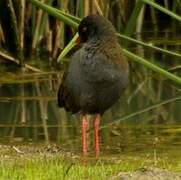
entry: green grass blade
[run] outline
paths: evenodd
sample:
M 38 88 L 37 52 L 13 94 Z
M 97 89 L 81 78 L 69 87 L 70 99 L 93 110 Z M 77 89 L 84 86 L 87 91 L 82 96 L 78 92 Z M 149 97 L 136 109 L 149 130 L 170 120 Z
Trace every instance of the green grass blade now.
M 181 85 L 181 78 L 167 71 L 162 68 L 159 67 L 159 66 L 152 63 L 151 63 L 143 58 L 138 56 L 135 54 L 125 49 L 123 49 L 124 54 L 128 57 L 134 61 L 144 65 L 146 67 L 160 74 L 166 78 L 167 78 L 180 85 Z
M 125 35 L 123 35 L 119 33 L 117 33 L 117 36 L 123 39 L 126 39 L 127 40 L 143 46 L 144 47 L 145 47 L 159 51 L 166 54 L 175 56 L 181 58 L 181 54 L 177 53 L 172 51 L 166 50 L 162 48 L 156 47 L 158 46 L 151 45 L 142 41 L 137 40 L 133 38 L 129 37 Z
M 148 4 L 153 7 L 157 9 L 170 16 L 173 18 L 178 19 L 176 20 L 181 21 L 181 16 L 178 15 L 163 7 L 156 3 L 151 0 L 141 0 L 145 3 Z
M 39 30 L 38 35 L 39 38 L 42 36 L 43 32 L 45 29 L 48 17 L 48 12 L 47 14 L 46 12 L 42 14 L 41 22 Z M 51 0 L 50 0 L 47 2 L 49 6 L 51 4 Z M 37 40 L 39 41 L 40 39 Z
M 79 23 L 80 23 L 81 19 L 74 16 L 68 14 L 62 11 L 52 7 L 44 4 L 40 2 L 37 4 L 36 5 L 37 1 L 38 0 L 30 0 L 28 1 L 33 1 L 32 3 L 40 8 L 43 8 L 44 6 L 44 10 L 48 13 L 49 13 L 49 9 L 51 9 L 51 11 L 54 11 L 54 14 L 51 15 L 54 16 L 63 21 L 62 16 L 65 16 L 70 19 L 75 22 L 73 26 L 75 28 L 77 28 Z M 181 56 L 181 54 L 167 50 L 151 45 L 148 44 L 143 42 L 129 37 L 125 35 L 122 35 L 118 33 L 117 34 L 119 37 L 127 40 L 149 48 L 160 51 L 160 52 L 167 53 L 167 54 L 176 56 L 180 58 Z M 61 58 L 66 55 L 60 55 Z M 49 7 L 47 10 L 46 7 Z M 56 16 L 54 15 L 55 13 L 56 15 Z M 69 25 L 71 25 L 70 23 Z
M 130 114 L 126 115 L 121 118 L 119 118 L 116 120 L 112 122 L 105 125 L 106 126 L 101 126 L 100 129 L 104 129 L 113 124 L 118 123 L 122 121 L 124 121 L 134 117 L 141 114 L 148 112 L 160 107 L 161 106 L 168 104 L 172 102 L 174 102 L 180 100 L 181 100 L 181 96 L 176 96 L 178 97 L 171 98 L 160 102 L 153 105 L 149 106 L 145 108 Z
M 124 54 L 133 60 L 137 62 L 142 64 L 148 68 L 153 70 L 154 71 L 163 75 L 164 77 L 169 79 L 177 83 L 177 84 L 181 84 L 181 78 L 163 69 L 158 66 L 151 63 L 145 60 L 145 59 L 138 56 L 132 53 L 125 49 L 123 49 Z M 77 28 L 78 24 L 65 15 L 58 13 L 55 9 L 36 0 L 27 0 L 30 2 L 46 11 L 52 15 L 60 19 L 64 22 L 76 28 Z M 73 44 L 73 40 L 69 43 L 68 47 L 69 46 L 63 53 L 64 53 L 63 55 L 61 54 L 59 58 L 59 62 L 60 60 L 60 58 L 64 57 L 68 52 L 74 45 Z
M 124 33 L 125 35 L 129 36 L 135 31 L 135 27 L 137 23 L 137 18 L 139 15 L 144 4 L 142 1 L 143 0 L 138 0 L 135 6 L 130 18 Z
M 159 51 L 166 54 L 175 56 L 181 58 L 181 54 L 171 51 L 163 49 L 153 45 L 149 45 L 149 44 L 139 40 L 134 39 L 134 38 L 129 37 L 125 35 L 123 35 L 119 33 L 117 33 L 117 36 L 121 38 L 135 43 L 143 46 L 144 47 L 145 47 Z M 68 14 L 63 12 L 64 11 L 58 10 L 57 12 L 66 16 L 70 18 L 78 23 L 80 23 L 81 19 Z
M 81 19 L 72 15 L 66 13 L 61 10 L 54 8 L 57 12 L 58 13 L 59 13 L 69 18 L 75 22 L 78 23 L 80 23 Z
M 52 8 L 52 7 L 41 2 L 37 0 L 27 0 L 30 2 L 40 8 L 44 10 L 51 15 L 61 20 L 67 24 L 75 28 L 75 30 L 78 26 L 78 23 L 77 23 L 71 19 L 64 15 L 57 12 L 58 11 L 54 9 L 56 8 Z

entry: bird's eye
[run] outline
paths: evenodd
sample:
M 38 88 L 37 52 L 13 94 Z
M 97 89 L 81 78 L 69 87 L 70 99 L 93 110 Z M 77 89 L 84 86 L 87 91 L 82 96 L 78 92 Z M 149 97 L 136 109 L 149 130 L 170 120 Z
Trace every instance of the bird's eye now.
M 81 31 L 84 32 L 88 31 L 87 30 L 87 27 L 83 27 Z

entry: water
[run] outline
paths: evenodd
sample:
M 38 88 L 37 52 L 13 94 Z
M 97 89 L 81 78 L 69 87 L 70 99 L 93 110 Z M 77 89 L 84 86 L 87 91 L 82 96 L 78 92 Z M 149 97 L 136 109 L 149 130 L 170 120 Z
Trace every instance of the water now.
M 144 158 L 149 157 L 153 158 L 156 163 L 160 157 L 167 157 L 170 163 L 181 162 L 180 154 L 181 144 L 181 114 L 180 110 L 181 100 L 174 101 L 166 104 L 138 114 L 119 122 L 116 121 L 130 113 L 138 112 L 159 102 L 162 102 L 180 95 L 180 89 L 172 83 L 142 66 L 136 64 L 132 64 L 130 77 L 130 84 L 123 96 L 116 105 L 106 112 L 102 119 L 101 126 L 107 127 L 100 130 L 101 154 L 105 159 L 118 156 L 124 158 L 142 157 Z M 62 109 L 58 109 L 56 98 L 57 90 L 61 77 L 61 73 L 56 71 L 43 73 L 15 72 L 6 72 L 1 72 L 0 83 L 0 143 L 20 143 L 24 142 L 43 143 L 48 143 L 53 142 L 58 144 L 67 151 L 77 153 L 81 153 L 81 122 L 78 115 L 72 115 L 67 113 Z M 178 58 L 168 59 L 171 57 L 149 50 L 145 50 L 140 47 L 134 47 L 134 50 L 142 56 L 152 59 L 167 69 L 179 65 Z M 90 119 L 90 129 L 88 137 L 89 143 L 89 151 L 92 152 L 93 141 L 92 126 L 92 122 Z M 173 47 L 177 51 L 181 48 L 179 44 Z M 158 40 L 153 35 L 149 37 L 154 41 Z M 167 48 L 165 44 L 161 46 Z M 168 31 L 164 35 L 168 35 Z M 175 74 L 180 75 L 177 72 Z
M 56 94 L 59 77 L 59 72 L 52 75 L 45 75 L 40 76 L 34 75 L 30 82 L 21 77 L 18 74 L 17 83 L 2 83 L 0 89 L 1 94 L 0 101 L 0 142 L 4 144 L 38 143 L 55 143 L 57 144 L 66 151 L 72 152 L 75 154 L 81 154 L 81 122 L 78 115 L 72 115 L 68 114 L 62 109 L 57 108 Z M 180 101 L 171 103 L 157 108 L 153 111 L 149 111 L 120 122 L 116 122 L 118 120 L 125 115 L 148 106 L 150 104 L 144 104 L 142 94 L 138 93 L 135 97 L 127 96 L 123 96 L 117 104 L 102 117 L 101 126 L 107 126 L 100 130 L 101 153 L 100 156 L 104 162 L 128 161 L 138 163 L 140 160 L 146 163 L 151 159 L 155 164 L 162 163 L 170 163 L 176 165 L 181 162 L 180 154 L 181 144 L 181 132 L 180 117 L 176 116 L 179 114 L 179 107 L 173 108 L 176 103 L 180 104 Z M 87 137 L 89 144 L 89 155 L 93 157 L 93 146 L 92 119 L 90 119 L 90 129 Z M 129 87 L 126 91 L 130 91 Z M 132 98 L 136 100 L 128 100 Z M 112 125 L 109 123 L 114 122 Z

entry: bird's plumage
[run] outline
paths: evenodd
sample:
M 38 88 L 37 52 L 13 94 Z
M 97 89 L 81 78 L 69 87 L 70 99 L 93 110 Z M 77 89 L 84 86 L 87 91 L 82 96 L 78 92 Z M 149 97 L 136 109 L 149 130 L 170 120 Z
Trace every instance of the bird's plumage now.
M 80 112 L 84 114 L 91 114 L 98 113 L 102 114 L 116 102 L 119 98 L 127 84 L 128 80 L 128 64 L 125 58 L 122 53 L 120 45 L 118 44 L 114 29 L 110 22 L 101 16 L 95 15 L 90 15 L 82 20 L 79 26 L 78 32 L 81 39 L 84 43 L 82 48 L 75 53 L 72 57 L 67 72 L 66 71 L 63 78 L 58 93 L 58 103 L 60 107 L 64 107 L 68 111 L 75 113 Z

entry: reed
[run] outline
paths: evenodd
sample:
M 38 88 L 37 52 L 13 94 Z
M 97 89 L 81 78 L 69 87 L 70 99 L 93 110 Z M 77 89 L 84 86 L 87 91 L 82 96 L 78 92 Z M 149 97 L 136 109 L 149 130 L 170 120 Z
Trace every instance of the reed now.
M 54 89 L 50 79 L 55 76 L 48 74 L 47 70 L 56 71 L 64 68 L 64 62 L 69 60 L 64 58 L 74 45 L 77 34 L 76 33 L 78 25 L 83 17 L 90 13 L 97 13 L 110 19 L 113 23 L 117 30 L 117 35 L 120 40 L 124 53 L 129 57 L 131 70 L 130 81 L 130 85 L 127 91 L 129 107 L 122 110 L 118 106 L 116 110 L 121 113 L 125 111 L 128 115 L 120 119 L 127 121 L 138 115 L 140 119 L 152 119 L 161 117 L 165 120 L 168 118 L 177 120 L 180 115 L 180 96 L 179 96 L 181 80 L 180 75 L 180 61 L 181 57 L 180 50 L 180 40 L 176 39 L 171 42 L 165 38 L 164 40 L 159 38 L 155 41 L 150 39 L 148 30 L 145 38 L 144 31 L 148 25 L 155 36 L 159 37 L 158 33 L 162 28 L 161 26 L 162 16 L 167 16 L 173 32 L 177 33 L 177 28 L 181 20 L 180 11 L 181 4 L 179 0 L 159 2 L 154 0 L 150 1 L 149 0 L 125 1 L 127 0 L 117 1 L 98 0 L 90 1 L 78 0 L 74 1 L 70 0 L 53 1 L 49 0 L 20 0 L 16 1 L 10 0 L 0 0 L 0 62 L 1 72 L 5 65 L 5 73 L 9 67 L 28 70 L 25 73 L 33 72 L 35 74 L 41 73 L 49 76 L 48 81 L 50 85 L 51 89 Z M 35 125 L 39 119 L 34 117 L 41 116 L 45 138 L 48 142 L 50 138 L 48 128 L 48 113 L 47 111 L 48 105 L 46 100 L 40 100 L 39 103 L 34 103 L 33 116 Z M 15 130 L 15 126 L 19 121 L 20 107 L 22 106 L 22 120 L 26 122 L 25 114 L 29 113 L 25 105 L 26 103 L 22 100 L 14 111 L 16 110 L 14 124 L 9 136 L 14 137 Z M 70 118 L 67 114 L 58 112 L 55 117 L 61 126 L 67 126 L 67 124 L 61 120 Z M 33 83 L 34 79 L 23 80 L 5 79 L 1 76 L 2 82 L 23 84 L 28 82 Z M 40 82 L 36 82 L 36 89 L 33 90 L 33 95 L 42 96 L 41 86 Z M 55 115 L 57 108 L 54 101 L 50 106 Z M 154 109 L 158 109 L 155 117 L 149 114 Z M 34 130 L 34 139 L 38 138 L 38 129 Z M 63 128 L 62 136 L 67 136 L 67 129 Z M 165 33 L 164 37 L 169 37 L 170 33 Z M 144 35 L 137 38 L 138 32 Z M 112 110 L 108 115 L 112 117 Z M 56 74 L 56 80 L 60 76 Z M 48 88 L 44 84 L 43 88 Z M 161 104 L 157 104 L 159 99 Z M 57 139 L 62 139 L 58 135 Z M 149 108 L 145 109 L 147 104 Z M 22 88 L 22 96 L 24 90 Z M 40 108 L 40 112 L 36 109 Z

